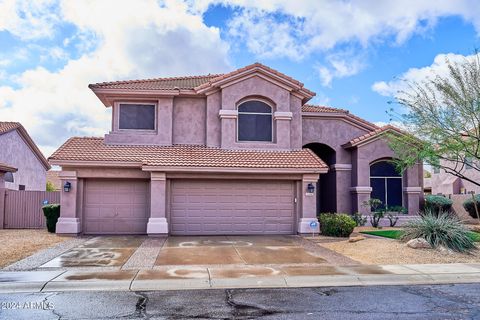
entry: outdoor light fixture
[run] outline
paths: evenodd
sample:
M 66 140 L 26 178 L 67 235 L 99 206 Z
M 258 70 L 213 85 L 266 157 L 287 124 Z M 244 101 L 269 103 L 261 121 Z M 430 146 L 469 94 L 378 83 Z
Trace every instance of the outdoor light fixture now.
M 64 192 L 69 192 L 71 188 L 71 183 L 67 181 L 67 183 L 66 181 L 63 187 Z
M 311 183 L 310 182 L 307 186 L 307 193 L 312 194 L 313 194 L 315 190 L 315 186 Z

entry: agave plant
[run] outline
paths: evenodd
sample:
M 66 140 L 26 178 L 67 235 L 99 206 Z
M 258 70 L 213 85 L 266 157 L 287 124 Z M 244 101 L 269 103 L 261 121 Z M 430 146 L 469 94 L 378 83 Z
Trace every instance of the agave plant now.
M 422 238 L 429 242 L 432 247 L 437 248 L 441 246 L 445 247 L 457 252 L 467 252 L 476 248 L 474 242 L 469 235 L 469 231 L 459 219 L 455 215 L 448 213 L 442 213 L 437 215 L 436 213 L 427 211 L 419 218 L 406 224 L 404 227 L 404 232 L 402 236 L 402 240 L 407 241 L 416 238 Z

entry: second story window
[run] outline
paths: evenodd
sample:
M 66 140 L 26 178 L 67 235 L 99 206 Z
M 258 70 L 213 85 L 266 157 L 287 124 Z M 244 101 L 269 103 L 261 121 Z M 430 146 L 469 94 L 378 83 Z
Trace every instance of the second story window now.
M 243 103 L 238 106 L 238 141 L 247 141 L 272 142 L 272 108 L 267 104 L 261 101 L 255 100 L 251 100 Z
M 155 104 L 119 104 L 119 129 L 144 130 L 155 130 Z

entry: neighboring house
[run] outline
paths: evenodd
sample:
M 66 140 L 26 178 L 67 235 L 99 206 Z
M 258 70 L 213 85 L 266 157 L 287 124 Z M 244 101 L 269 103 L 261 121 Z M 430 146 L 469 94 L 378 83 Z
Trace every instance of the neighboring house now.
M 55 191 L 59 191 L 61 188 L 61 182 L 59 176 L 60 171 L 56 170 L 49 170 L 48 172 L 47 170 L 46 177 L 47 183 L 50 182 L 53 187 Z
M 22 125 L 17 122 L 0 122 L 0 161 L 8 164 L 18 169 L 16 172 L 12 172 L 4 176 L 5 180 L 5 186 L 7 189 L 20 190 L 31 190 L 44 191 L 46 187 L 46 172 L 50 169 L 50 165 Z
M 431 192 L 435 195 L 441 194 L 445 195 L 456 194 L 463 194 L 471 192 L 480 193 L 480 187 L 471 182 L 453 175 L 440 168 L 433 168 L 431 180 Z M 480 181 L 480 172 L 472 167 L 472 165 L 478 166 L 478 164 L 458 163 L 456 168 L 461 168 L 460 173 L 466 177 L 475 181 Z M 451 167 L 455 167 L 455 163 L 449 165 Z M 443 165 L 447 165 L 445 162 L 442 162 Z
M 51 164 L 62 166 L 61 216 L 57 224 L 57 233 L 111 234 L 136 233 L 184 235 L 218 234 L 288 234 L 318 232 L 317 217 L 318 212 L 369 212 L 361 204 L 372 196 L 381 199 L 390 206 L 404 205 L 412 215 L 417 213 L 422 193 L 423 169 L 420 164 L 400 176 L 389 162 L 394 154 L 383 137 L 388 132 L 399 133 L 398 129 L 388 126 L 380 128 L 344 110 L 305 104 L 316 94 L 304 88 L 303 83 L 265 66 L 257 63 L 226 74 L 99 83 L 89 86 L 106 107 L 112 107 L 112 130 L 102 138 L 76 137 L 67 140 L 50 158 Z

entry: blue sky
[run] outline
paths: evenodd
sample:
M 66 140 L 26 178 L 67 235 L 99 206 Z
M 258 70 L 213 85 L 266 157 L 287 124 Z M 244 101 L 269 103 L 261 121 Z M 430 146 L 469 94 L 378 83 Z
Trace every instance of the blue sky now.
M 273 0 L 258 1 L 242 0 L 92 1 L 50 0 L 26 1 L 0 0 L 0 120 L 21 121 L 47 156 L 69 137 L 75 135 L 100 136 L 109 130 L 109 112 L 87 88 L 88 83 L 114 80 L 226 72 L 258 61 L 298 79 L 317 94 L 311 103 L 343 108 L 368 120 L 380 123 L 390 122 L 386 112 L 397 91 L 403 89 L 405 81 L 420 81 L 433 73 L 445 73 L 445 59 L 458 60 L 470 55 L 479 47 L 480 5 L 475 1 L 361 1 Z

